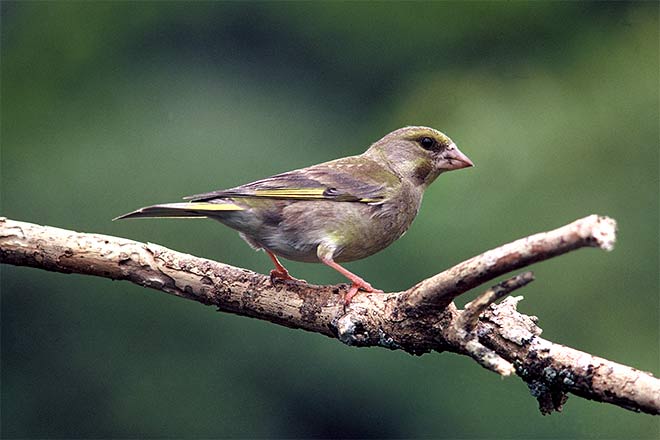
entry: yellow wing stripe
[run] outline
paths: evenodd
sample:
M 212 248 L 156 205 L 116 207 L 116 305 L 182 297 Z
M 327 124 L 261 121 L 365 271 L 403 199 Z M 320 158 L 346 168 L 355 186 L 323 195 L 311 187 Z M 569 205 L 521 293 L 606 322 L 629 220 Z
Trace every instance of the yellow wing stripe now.
M 351 201 L 357 201 L 365 203 L 371 203 L 380 201 L 382 199 L 376 198 L 365 198 L 357 199 L 349 195 L 340 195 L 337 197 L 330 196 L 326 193 L 327 189 L 325 188 L 284 188 L 280 189 L 271 189 L 255 190 L 252 196 L 257 197 L 286 198 L 284 199 L 326 199 L 340 201 L 348 200 Z
M 187 210 L 208 211 L 240 211 L 246 209 L 237 205 L 228 203 L 212 203 L 194 202 L 193 202 L 182 205 L 184 206 L 181 207 Z
M 254 193 L 255 196 L 260 197 L 275 197 L 298 198 L 308 198 L 313 197 L 324 198 L 325 188 L 311 189 L 306 188 L 302 189 L 290 188 L 285 188 L 281 189 L 277 189 L 257 190 Z

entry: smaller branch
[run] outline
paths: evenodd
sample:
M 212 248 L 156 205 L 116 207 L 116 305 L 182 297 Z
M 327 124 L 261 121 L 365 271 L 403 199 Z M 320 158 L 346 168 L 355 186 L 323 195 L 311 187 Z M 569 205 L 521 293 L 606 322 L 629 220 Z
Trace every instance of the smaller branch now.
M 487 308 L 497 300 L 517 289 L 529 284 L 534 278 L 532 272 L 526 272 L 504 281 L 490 288 L 476 299 L 466 305 L 464 310 L 460 311 L 447 332 L 447 339 L 454 345 L 462 348 L 464 352 L 478 362 L 482 366 L 503 376 L 509 376 L 515 372 L 514 366 L 495 352 L 479 342 L 478 337 L 474 330 L 478 323 L 481 314 L 485 312 Z
M 481 344 L 476 337 L 465 341 L 461 343 L 455 340 L 453 342 L 461 344 L 467 354 L 485 368 L 498 374 L 504 377 L 512 375 L 515 373 L 515 367 L 508 361 L 500 356 L 494 351 Z
M 489 306 L 501 298 L 514 291 L 528 284 L 534 280 L 534 274 L 528 271 L 506 280 L 490 288 L 474 300 L 465 305 L 465 308 L 457 320 L 456 325 L 468 333 L 473 331 L 476 326 L 480 316 Z
M 597 247 L 610 252 L 613 248 L 616 235 L 616 222 L 612 218 L 591 215 L 554 230 L 533 235 L 504 245 L 467 260 L 417 284 L 407 291 L 402 299 L 405 309 L 413 313 L 415 309 L 442 310 L 457 296 L 479 285 L 511 271 L 527 266 L 533 263 L 551 258 L 582 247 Z

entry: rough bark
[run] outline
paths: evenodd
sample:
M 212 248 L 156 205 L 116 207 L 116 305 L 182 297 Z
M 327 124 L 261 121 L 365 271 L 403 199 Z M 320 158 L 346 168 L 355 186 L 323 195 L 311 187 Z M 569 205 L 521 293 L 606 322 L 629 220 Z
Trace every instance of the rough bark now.
M 378 346 L 420 354 L 432 351 L 449 351 L 473 357 L 480 365 L 502 375 L 516 374 L 526 382 L 544 414 L 561 410 L 568 393 L 642 412 L 660 415 L 660 381 L 650 374 L 542 339 L 535 318 L 518 313 L 515 307 L 520 298 L 507 298 L 499 304 L 493 304 L 500 298 L 532 281 L 533 277 L 529 272 L 514 277 L 489 289 L 460 311 L 451 301 L 462 293 L 510 271 L 583 247 L 598 247 L 609 251 L 614 245 L 616 224 L 612 219 L 592 215 L 552 231 L 537 234 L 502 246 L 469 259 L 402 292 L 379 294 L 359 293 L 346 308 L 342 297 L 348 286 L 321 286 L 292 282 L 272 284 L 269 277 L 243 269 L 177 252 L 157 245 L 97 234 L 83 233 L 0 218 L 0 263 L 29 266 L 58 272 L 88 274 L 119 280 L 128 280 L 137 284 L 216 307 L 220 310 L 270 321 L 285 326 L 323 334 L 354 346 Z

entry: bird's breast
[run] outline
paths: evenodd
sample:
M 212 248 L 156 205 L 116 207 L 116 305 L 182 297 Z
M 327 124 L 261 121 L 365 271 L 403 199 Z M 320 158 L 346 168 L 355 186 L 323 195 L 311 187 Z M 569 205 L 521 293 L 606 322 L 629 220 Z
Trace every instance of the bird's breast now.
M 410 226 L 417 214 L 421 203 L 421 193 L 406 191 L 379 204 L 367 205 L 358 211 L 355 216 L 337 225 L 334 231 L 336 241 L 339 246 L 335 258 L 339 262 L 344 262 L 362 259 L 382 250 L 402 236 Z

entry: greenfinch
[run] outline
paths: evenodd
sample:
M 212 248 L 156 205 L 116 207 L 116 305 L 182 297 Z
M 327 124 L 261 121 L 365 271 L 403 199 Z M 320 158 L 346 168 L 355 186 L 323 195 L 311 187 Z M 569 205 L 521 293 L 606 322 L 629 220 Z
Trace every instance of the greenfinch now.
M 410 126 L 393 131 L 371 145 L 363 154 L 339 159 L 284 173 L 232 188 L 184 197 L 188 202 L 160 204 L 145 207 L 121 216 L 116 219 L 147 217 L 207 217 L 218 221 L 238 231 L 241 237 L 254 249 L 263 249 L 275 265 L 270 274 L 272 280 L 295 280 L 280 262 L 277 256 L 296 261 L 322 263 L 336 270 L 350 280 L 351 286 L 344 298 L 347 305 L 358 291 L 381 292 L 339 264 L 364 258 L 384 249 L 404 234 L 418 213 L 424 191 L 442 172 L 474 166 L 472 161 L 460 151 L 449 137 L 430 127 Z

